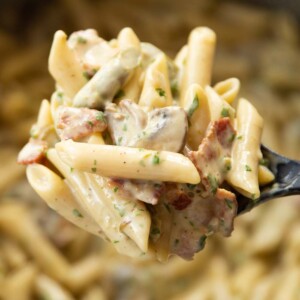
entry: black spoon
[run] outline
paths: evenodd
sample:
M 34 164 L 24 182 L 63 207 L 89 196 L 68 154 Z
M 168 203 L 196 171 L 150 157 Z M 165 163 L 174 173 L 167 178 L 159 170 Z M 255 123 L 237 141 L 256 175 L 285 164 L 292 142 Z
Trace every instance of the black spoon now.
M 263 145 L 261 145 L 261 150 L 265 159 L 269 162 L 268 166 L 275 176 L 274 181 L 270 184 L 262 188 L 261 192 L 260 197 L 254 200 L 247 198 L 240 194 L 237 195 L 238 207 L 238 215 L 242 214 L 263 203 L 275 198 L 292 195 L 300 194 L 300 161 L 291 160 L 276 153 L 272 151 Z

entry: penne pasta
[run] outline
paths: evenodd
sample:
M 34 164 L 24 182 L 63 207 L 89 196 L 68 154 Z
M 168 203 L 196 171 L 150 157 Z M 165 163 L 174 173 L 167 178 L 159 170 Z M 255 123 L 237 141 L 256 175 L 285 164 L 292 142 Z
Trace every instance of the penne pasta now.
M 210 29 L 206 27 L 198 27 L 193 30 L 189 35 L 188 44 L 186 63 L 183 75 L 181 90 L 181 101 L 184 101 L 185 94 L 190 85 L 195 83 L 200 85 L 203 88 L 211 83 L 211 76 L 216 40 L 216 36 L 214 32 Z
M 170 83 L 168 75 L 167 57 L 163 54 L 160 54 L 150 66 L 146 72 L 145 77 L 144 84 L 139 101 L 139 105 L 151 108 L 151 109 L 156 108 L 168 106 L 172 105 L 172 100 Z
M 226 101 L 230 104 L 233 103 L 237 96 L 239 92 L 240 88 L 240 81 L 236 78 L 229 78 L 229 79 L 219 82 L 214 86 L 214 90 Z
M 72 168 L 91 173 L 112 177 L 119 177 L 135 179 L 157 180 L 162 181 L 182 182 L 196 184 L 200 182 L 199 174 L 191 161 L 181 154 L 164 151 L 157 151 L 142 149 L 117 146 L 103 145 L 87 145 L 82 143 L 78 143 L 70 141 L 61 142 L 56 145 L 59 157 Z
M 240 99 L 237 112 L 237 135 L 234 141 L 232 153 L 232 168 L 227 174 L 227 182 L 234 186 L 237 190 L 247 197 L 254 199 L 260 196 L 260 192 L 258 182 L 258 164 L 260 152 L 260 138 L 262 133 L 263 121 L 262 119 L 253 106 L 245 99 Z
M 208 100 L 204 91 L 201 86 L 196 84 L 192 84 L 187 91 L 184 105 L 184 108 L 187 113 L 189 120 L 190 125 L 188 130 L 187 141 L 187 146 L 193 150 L 197 150 L 201 142 L 205 135 L 208 125 L 210 121 L 210 109 L 209 105 Z
M 67 37 L 65 33 L 60 30 L 55 33 L 54 38 L 49 57 L 49 71 L 57 83 L 68 96 L 72 98 L 86 83 L 86 80 L 83 75 L 83 71 L 81 67 L 74 54 L 68 46 L 67 43 Z

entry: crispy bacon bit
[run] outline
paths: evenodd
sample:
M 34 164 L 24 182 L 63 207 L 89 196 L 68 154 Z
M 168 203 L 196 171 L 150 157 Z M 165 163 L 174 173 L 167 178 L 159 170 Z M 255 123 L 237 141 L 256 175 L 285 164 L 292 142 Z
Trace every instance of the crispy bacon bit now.
M 182 210 L 186 208 L 190 205 L 192 201 L 190 197 L 184 193 L 179 193 L 178 197 L 173 201 L 171 203 L 173 207 L 177 210 Z
M 124 197 L 133 198 L 153 205 L 157 204 L 160 198 L 163 193 L 164 187 L 163 183 L 143 181 L 141 180 L 134 180 L 114 178 L 109 180 L 109 184 L 111 188 Z
M 231 147 L 235 136 L 235 131 L 232 126 L 229 118 L 223 118 L 217 121 L 212 122 L 209 126 L 206 136 L 201 143 L 198 150 L 189 152 L 188 156 L 195 165 L 201 177 L 202 182 L 207 191 L 211 191 L 213 194 L 216 192 L 217 188 L 223 181 L 226 173 L 230 168 Z
M 58 110 L 57 126 L 59 137 L 60 135 L 61 140 L 65 140 L 70 139 L 77 140 L 84 137 L 88 136 L 96 132 L 103 132 L 107 127 L 106 120 L 104 116 L 103 112 L 97 110 L 85 108 L 63 107 Z
M 47 142 L 41 140 L 31 139 L 30 140 L 24 147 L 23 147 L 18 156 L 17 160 L 19 164 L 27 165 L 29 164 L 38 163 L 42 161 L 45 155 L 46 151 L 48 147 Z
M 237 205 L 236 198 L 234 194 L 226 190 L 218 188 L 215 195 L 207 192 L 203 192 L 196 186 L 193 190 L 193 194 L 187 185 L 177 184 L 176 187 L 167 185 L 166 198 L 151 210 L 153 223 L 160 231 L 160 237 L 155 236 L 156 240 L 151 236 L 154 247 L 164 244 L 168 241 L 170 254 L 175 254 L 185 259 L 192 259 L 194 254 L 200 251 L 204 246 L 206 237 L 217 232 L 225 236 L 229 236 L 233 229 L 233 221 L 237 211 Z M 175 189 L 182 199 L 190 199 L 190 203 L 186 207 L 179 210 L 174 205 L 173 198 L 175 194 Z M 164 215 L 160 214 L 167 206 L 167 213 Z M 172 224 L 171 228 L 168 224 Z

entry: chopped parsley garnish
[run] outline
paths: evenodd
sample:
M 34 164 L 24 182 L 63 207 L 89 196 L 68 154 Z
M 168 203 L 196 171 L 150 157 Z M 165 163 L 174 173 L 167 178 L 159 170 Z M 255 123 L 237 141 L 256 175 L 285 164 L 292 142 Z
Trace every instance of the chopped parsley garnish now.
M 245 165 L 245 169 L 247 172 L 251 172 L 252 170 L 250 166 L 249 165 Z
M 71 173 L 75 170 L 74 169 L 73 167 L 70 167 L 70 171 Z
M 117 192 L 119 188 L 118 187 L 114 187 L 113 191 L 116 193 Z
M 73 210 L 73 215 L 80 218 L 83 218 L 83 215 L 78 211 L 80 210 L 74 209 Z
M 189 224 L 193 227 L 194 227 L 194 223 L 191 221 L 189 221 Z
M 122 131 L 127 131 L 127 124 L 126 123 L 124 124 L 122 129 L 124 130 Z
M 177 97 L 179 93 L 178 86 L 177 82 L 173 82 L 171 85 L 171 91 L 173 98 L 176 98 Z
M 269 162 L 270 163 L 268 159 L 264 158 L 263 158 L 259 160 L 259 165 L 266 166 L 266 167 L 269 166 Z
M 221 116 L 224 117 L 229 117 L 229 109 L 224 107 L 221 112 Z
M 114 244 L 119 243 L 119 242 L 120 241 L 117 240 L 113 241 Z
M 191 184 L 187 183 L 186 185 L 188 189 L 193 190 L 194 190 L 197 185 L 193 184 Z
M 122 141 L 122 137 L 119 137 L 117 141 L 117 144 L 120 145 Z
M 236 135 L 234 132 L 229 139 L 229 142 L 233 142 L 236 136 Z
M 164 205 L 168 212 L 171 213 L 171 210 L 168 204 L 164 203 Z
M 196 94 L 191 105 L 187 113 L 188 117 L 191 118 L 193 114 L 199 106 L 199 100 L 197 95 Z
M 87 40 L 81 36 L 79 36 L 77 40 L 78 43 L 82 44 L 86 44 L 87 42 Z
M 96 117 L 96 120 L 101 121 L 106 123 L 106 120 L 103 112 L 101 111 L 99 111 Z
M 97 168 L 94 167 L 92 168 L 91 169 L 93 173 L 97 172 Z
M 242 139 L 242 135 L 240 135 L 236 137 L 238 138 L 236 139 L 241 140 Z
M 57 97 L 61 99 L 63 97 L 63 93 L 59 91 L 57 93 Z
M 89 121 L 86 122 L 92 127 L 94 126 L 93 122 Z
M 232 201 L 229 199 L 225 198 L 225 202 L 227 206 L 231 209 L 233 208 Z
M 151 234 L 153 235 L 160 234 L 160 229 L 158 228 L 154 228 L 151 230 Z
M 153 157 L 152 162 L 152 164 L 157 165 L 160 163 L 160 159 L 158 155 L 159 154 L 155 154 Z
M 156 92 L 160 95 L 158 96 L 165 97 L 166 97 L 166 93 L 163 89 L 159 88 L 156 88 Z
M 84 71 L 82 74 L 85 79 L 90 80 L 91 78 L 91 77 L 89 73 L 90 72 Z
M 205 241 L 206 243 L 207 236 L 204 235 L 200 237 L 199 242 L 199 248 L 202 249 L 203 249 L 204 245 L 205 247 Z
M 114 97 L 114 99 L 118 99 L 124 96 L 125 96 L 125 94 L 124 90 L 120 89 L 116 94 Z
M 210 174 L 209 173 L 207 177 L 210 185 L 210 187 L 212 194 L 214 194 L 215 195 L 217 191 L 218 187 L 218 183 L 216 177 Z

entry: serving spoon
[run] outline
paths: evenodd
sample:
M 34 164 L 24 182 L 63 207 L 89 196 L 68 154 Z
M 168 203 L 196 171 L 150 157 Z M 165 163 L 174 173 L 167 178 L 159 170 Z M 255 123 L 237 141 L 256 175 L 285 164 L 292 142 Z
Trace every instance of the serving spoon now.
M 293 195 L 300 194 L 300 161 L 292 160 L 278 154 L 272 151 L 265 146 L 261 144 L 261 150 L 264 158 L 268 160 L 269 164 L 268 166 L 272 172 L 275 176 L 274 181 L 268 185 L 264 186 L 261 191 L 260 197 L 254 200 L 247 198 L 240 194 L 237 195 L 238 207 L 238 215 L 242 214 L 249 211 L 253 208 L 259 205 L 275 198 Z

